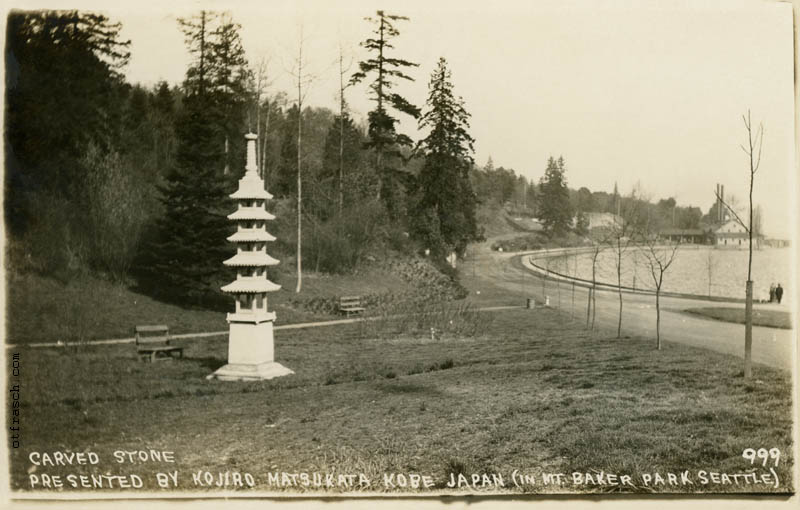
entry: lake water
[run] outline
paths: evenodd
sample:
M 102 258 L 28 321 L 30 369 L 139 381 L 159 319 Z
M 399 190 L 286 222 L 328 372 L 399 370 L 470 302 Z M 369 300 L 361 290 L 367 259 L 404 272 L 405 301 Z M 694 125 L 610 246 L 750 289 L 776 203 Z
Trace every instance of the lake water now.
M 744 298 L 747 273 L 748 250 L 717 249 L 706 247 L 688 246 L 678 250 L 674 261 L 665 274 L 662 290 L 702 295 L 709 295 L 709 278 L 710 277 L 710 295 Z M 784 302 L 788 299 L 788 289 L 792 284 L 792 248 L 765 248 L 753 252 L 752 278 L 754 282 L 754 298 L 759 299 L 768 299 L 770 283 L 780 283 L 784 288 Z M 654 283 L 643 251 L 631 249 L 623 256 L 622 285 L 654 290 Z M 548 263 L 551 270 L 591 281 L 592 263 L 589 253 L 538 261 L 544 268 Z M 597 281 L 616 285 L 616 254 L 609 249 L 599 254 L 597 266 Z M 710 276 L 708 268 L 710 259 L 711 269 Z

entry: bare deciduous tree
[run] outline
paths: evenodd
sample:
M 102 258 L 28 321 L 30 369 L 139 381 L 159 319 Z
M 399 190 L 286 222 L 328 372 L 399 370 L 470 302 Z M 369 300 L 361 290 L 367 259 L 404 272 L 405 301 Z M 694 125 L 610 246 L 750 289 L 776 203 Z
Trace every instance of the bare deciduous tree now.
M 302 125 L 303 103 L 311 84 L 316 77 L 308 73 L 307 69 L 304 71 L 305 64 L 303 53 L 304 38 L 302 25 L 301 24 L 299 37 L 297 58 L 295 60 L 294 65 L 290 73 L 296 80 L 297 88 L 297 104 L 298 108 L 297 129 L 297 229 L 297 283 L 295 292 L 298 293 L 302 290 L 302 131 Z
M 624 258 L 629 248 L 635 245 L 634 235 L 639 227 L 641 221 L 639 207 L 641 193 L 638 185 L 633 188 L 630 195 L 625 200 L 621 200 L 618 209 L 620 213 L 613 223 L 608 240 L 608 245 L 614 250 L 617 279 L 619 305 L 617 338 L 621 338 L 623 310 L 622 273 Z
M 749 109 L 747 114 L 742 117 L 748 135 L 747 145 L 739 145 L 749 158 L 749 217 L 747 222 L 716 192 L 717 197 L 720 201 L 732 214 L 734 219 L 748 234 L 748 274 L 746 284 L 745 330 L 745 355 L 744 378 L 748 379 L 752 377 L 752 311 L 753 293 L 752 270 L 754 219 L 753 197 L 754 177 L 759 168 L 762 152 L 764 129 L 763 124 L 759 124 L 758 129 L 753 130 Z
M 339 49 L 339 74 L 340 78 L 339 93 L 340 112 L 339 115 L 339 157 L 338 180 L 338 214 L 342 216 L 344 197 L 343 187 L 344 171 L 344 147 L 345 125 L 345 116 L 347 112 L 347 105 L 344 94 L 346 89 L 353 84 L 349 81 L 345 81 L 345 74 L 349 73 L 352 63 L 352 58 L 346 68 L 344 65 L 344 53 L 340 42 Z
M 660 296 L 664 280 L 664 276 L 667 271 L 674 261 L 680 245 L 678 242 L 664 242 L 654 233 L 647 233 L 643 239 L 645 247 L 644 253 L 646 264 L 653 281 L 655 287 L 656 305 L 656 330 L 657 350 L 661 350 L 660 325 Z
M 256 144 L 257 154 L 257 164 L 259 176 L 264 180 L 265 176 L 264 164 L 265 160 L 266 141 L 269 126 L 270 108 L 268 96 L 266 100 L 266 121 L 264 130 L 262 133 L 262 97 L 265 95 L 267 87 L 272 83 L 268 81 L 268 60 L 262 56 L 256 68 L 255 98 L 256 118 L 256 128 L 257 140 Z
M 587 313 L 587 327 L 593 332 L 594 328 L 596 315 L 596 308 L 597 264 L 600 253 L 605 249 L 609 240 L 607 236 L 595 233 L 590 236 L 593 243 L 592 250 L 590 254 L 592 265 L 592 285 L 588 292 Z

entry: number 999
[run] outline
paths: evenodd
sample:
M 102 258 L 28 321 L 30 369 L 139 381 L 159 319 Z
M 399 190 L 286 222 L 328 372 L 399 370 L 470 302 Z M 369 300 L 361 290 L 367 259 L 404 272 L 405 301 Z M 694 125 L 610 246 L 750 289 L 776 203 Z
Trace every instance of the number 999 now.
M 777 448 L 773 448 L 769 450 L 761 448 L 757 450 L 750 448 L 743 450 L 742 457 L 754 464 L 758 458 L 762 460 L 762 466 L 765 467 L 770 459 L 774 460 L 774 466 L 778 466 L 780 455 L 780 450 Z

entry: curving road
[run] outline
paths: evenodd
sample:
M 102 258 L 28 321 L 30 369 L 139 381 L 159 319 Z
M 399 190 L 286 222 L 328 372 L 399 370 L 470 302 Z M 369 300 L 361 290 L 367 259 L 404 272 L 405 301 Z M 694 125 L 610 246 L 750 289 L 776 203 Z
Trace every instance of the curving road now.
M 542 279 L 524 267 L 519 259 L 523 252 L 507 253 L 491 251 L 491 242 L 504 238 L 517 237 L 519 233 L 496 237 L 486 242 L 471 246 L 462 269 L 462 282 L 470 292 L 471 300 L 482 306 L 488 304 L 524 304 L 526 296 L 542 300 L 543 294 L 549 295 L 551 306 L 558 306 L 559 288 L 561 293 L 560 308 L 572 313 L 572 284 L 548 280 L 542 284 Z M 726 306 L 725 303 L 694 299 L 661 297 L 661 336 L 664 341 L 681 343 L 743 357 L 744 345 L 744 325 L 700 318 L 682 312 L 682 310 L 695 307 Z M 796 364 L 796 336 L 794 330 L 759 327 L 753 327 L 753 362 L 791 371 Z M 623 293 L 623 335 L 637 335 L 655 338 L 655 300 L 653 296 Z M 619 303 L 616 291 L 597 290 L 596 326 L 616 333 Z M 575 304 L 574 313 L 577 320 L 585 321 L 588 289 L 575 286 Z

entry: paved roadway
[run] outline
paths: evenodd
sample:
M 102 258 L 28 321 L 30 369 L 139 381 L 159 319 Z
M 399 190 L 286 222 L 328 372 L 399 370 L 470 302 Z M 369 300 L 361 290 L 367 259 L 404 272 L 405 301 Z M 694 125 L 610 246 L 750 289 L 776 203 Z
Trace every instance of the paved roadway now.
M 744 345 L 744 325 L 700 318 L 681 312 L 685 309 L 697 307 L 744 306 L 740 304 L 731 304 L 694 299 L 661 297 L 661 337 L 664 341 L 681 343 L 743 357 Z M 473 247 L 466 259 L 463 282 L 480 307 L 482 298 L 475 293 L 490 283 L 508 292 L 510 300 L 518 299 L 523 304 L 526 296 L 542 297 L 542 280 L 513 259 L 520 253 L 505 253 L 491 251 L 489 247 L 498 237 Z M 796 354 L 797 337 L 794 330 L 760 327 L 753 327 L 753 362 L 788 370 L 792 369 Z M 652 337 L 655 342 L 655 327 L 656 317 L 654 296 L 623 293 L 623 318 L 622 333 Z M 614 291 L 597 291 L 596 326 L 616 332 L 618 317 L 618 294 Z M 570 312 L 572 304 L 572 283 L 558 283 L 548 279 L 545 285 L 552 305 L 557 306 L 558 284 L 561 289 L 561 308 Z M 575 286 L 575 316 L 585 321 L 588 289 Z M 755 305 L 758 307 L 775 307 L 775 305 Z M 520 234 L 511 234 L 502 237 L 514 237 Z M 788 307 L 782 304 L 781 308 L 788 311 Z M 490 291 L 483 294 L 497 294 Z

